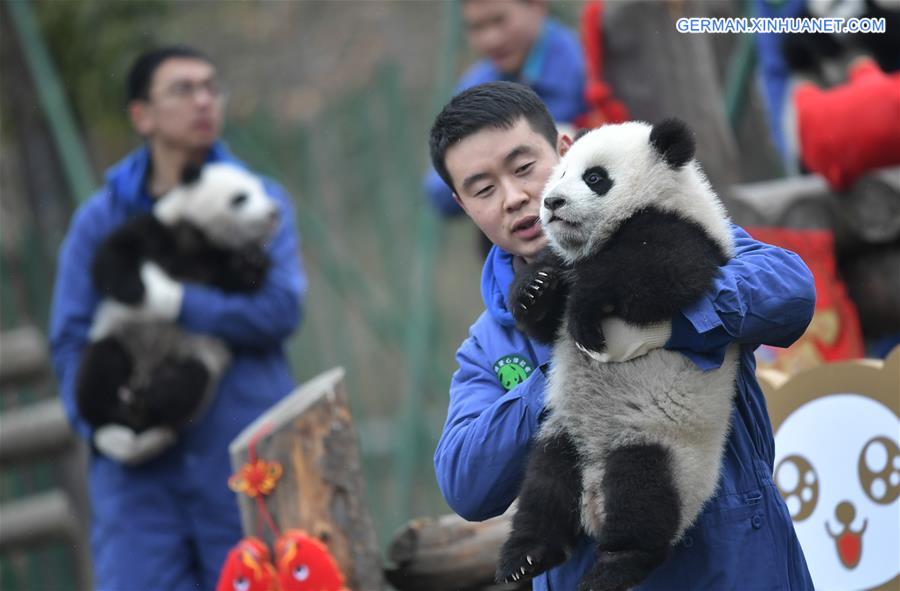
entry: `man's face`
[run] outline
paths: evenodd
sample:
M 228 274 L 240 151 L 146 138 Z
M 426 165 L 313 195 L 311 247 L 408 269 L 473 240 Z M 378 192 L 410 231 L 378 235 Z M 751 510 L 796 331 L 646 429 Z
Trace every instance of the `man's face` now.
M 560 136 L 557 148 L 552 146 L 543 136 L 533 130 L 523 116 L 512 128 L 485 128 L 467 137 L 450 147 L 445 153 L 445 164 L 453 182 L 455 199 L 491 241 L 507 252 L 531 260 L 546 244 L 539 218 L 541 192 L 553 168 L 559 160 L 558 151 L 564 153 L 570 143 L 568 136 Z
M 480 54 L 490 59 L 500 71 L 512 74 L 517 73 L 522 67 L 533 44 L 540 33 L 541 27 L 546 14 L 546 8 L 543 0 L 468 0 L 462 4 L 462 13 L 470 46 Z
M 224 95 L 217 81 L 214 67 L 205 61 L 192 58 L 170 58 L 158 66 L 151 81 L 148 100 L 136 100 L 131 103 L 130 112 L 135 129 L 143 136 L 178 149 L 195 150 L 208 148 L 218 137 L 221 130 L 224 107 Z

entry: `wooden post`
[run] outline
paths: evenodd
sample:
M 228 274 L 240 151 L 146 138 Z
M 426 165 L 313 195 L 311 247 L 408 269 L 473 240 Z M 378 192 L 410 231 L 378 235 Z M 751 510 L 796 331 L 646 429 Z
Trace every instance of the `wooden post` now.
M 280 530 L 295 528 L 302 529 L 326 543 L 345 576 L 349 588 L 358 591 L 377 591 L 383 588 L 383 579 L 376 536 L 366 502 L 357 438 L 350 413 L 342 368 L 335 368 L 322 374 L 300 387 L 245 429 L 230 445 L 231 462 L 236 471 L 247 462 L 252 445 L 258 458 L 279 462 L 284 471 L 274 490 L 265 500 L 265 505 Z M 257 526 L 258 514 L 256 501 L 240 494 L 240 506 L 244 532 L 248 535 L 259 535 L 272 545 L 274 537 L 265 524 L 259 532 Z
M 676 30 L 676 20 L 680 17 L 706 16 L 708 9 L 704 3 L 664 2 L 653 0 L 633 0 L 628 2 L 606 2 L 604 20 L 604 72 L 617 97 L 626 104 L 632 118 L 654 123 L 668 117 L 677 117 L 685 121 L 696 134 L 697 157 L 715 189 L 721 191 L 739 180 L 738 152 L 734 136 L 725 115 L 721 85 L 719 81 L 710 35 L 682 34 Z

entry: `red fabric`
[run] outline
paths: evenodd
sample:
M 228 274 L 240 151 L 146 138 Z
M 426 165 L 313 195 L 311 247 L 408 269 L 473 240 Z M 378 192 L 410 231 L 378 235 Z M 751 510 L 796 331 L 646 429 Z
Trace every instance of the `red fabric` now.
M 260 539 L 251 537 L 243 539 L 229 551 L 221 572 L 216 591 L 234 591 L 238 589 L 245 591 L 279 591 L 276 571 L 271 562 L 268 548 Z
M 796 113 L 800 156 L 806 168 L 823 176 L 834 189 L 845 190 L 862 175 L 878 168 L 900 164 L 900 73 L 889 75 L 882 72 L 874 62 L 864 61 L 852 69 L 848 83 L 823 91 L 809 82 L 798 86 L 793 96 Z
M 277 558 L 278 576 L 282 591 L 347 591 L 344 585 L 344 578 L 335 560 L 324 543 L 300 530 L 286 530 L 277 540 L 275 549 Z
M 764 346 L 757 355 L 760 366 L 772 367 L 791 373 L 829 361 L 860 358 L 864 356 L 864 347 L 858 315 L 855 306 L 848 296 L 845 285 L 837 274 L 833 233 L 829 230 L 819 230 L 764 227 L 746 227 L 747 232 L 757 240 L 782 247 L 799 255 L 813 273 L 816 290 L 816 300 L 814 316 L 804 335 L 787 350 Z
M 602 0 L 591 0 L 585 4 L 581 19 L 581 39 L 586 61 L 586 76 L 585 97 L 589 110 L 575 121 L 576 128 L 594 128 L 606 123 L 618 123 L 626 121 L 629 117 L 627 109 L 623 103 L 615 98 L 610 87 L 603 81 L 603 30 L 602 26 L 603 6 Z

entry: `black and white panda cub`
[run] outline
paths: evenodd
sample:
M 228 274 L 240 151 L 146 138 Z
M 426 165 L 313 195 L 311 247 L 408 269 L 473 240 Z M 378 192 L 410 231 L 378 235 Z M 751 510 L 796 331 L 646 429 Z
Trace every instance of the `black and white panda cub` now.
M 624 590 L 642 582 L 663 560 L 715 491 L 729 421 L 738 361 L 736 348 L 730 347 L 720 369 L 702 372 L 684 355 L 660 348 L 626 362 L 607 363 L 602 359 L 605 343 L 602 325 L 612 320 L 645 327 L 669 320 L 680 310 L 698 300 L 710 288 L 720 266 L 733 256 L 733 243 L 726 213 L 695 160 L 693 135 L 681 121 L 668 120 L 654 126 L 639 121 L 600 127 L 578 138 L 551 174 L 542 196 L 541 219 L 550 247 L 517 275 L 510 292 L 510 307 L 519 326 L 536 339 L 554 342 L 553 361 L 546 392 L 547 415 L 531 451 L 510 536 L 501 552 L 496 578 L 501 581 L 536 575 L 566 560 L 582 531 L 596 540 L 596 564 L 581 580 L 581 590 Z
M 182 330 L 175 322 L 182 294 L 176 281 L 201 283 L 231 292 L 251 292 L 261 286 L 271 263 L 263 247 L 279 222 L 279 210 L 259 179 L 233 164 L 213 163 L 186 169 L 181 184 L 158 200 L 151 212 L 134 218 L 112 233 L 99 247 L 91 268 L 94 286 L 103 297 L 91 327 L 90 342 L 82 356 L 75 392 L 80 413 L 95 429 L 94 441 L 101 452 L 125 463 L 140 463 L 174 442 L 177 430 L 203 411 L 231 357 L 222 340 Z M 158 306 L 169 310 L 150 310 L 146 292 L 154 291 Z

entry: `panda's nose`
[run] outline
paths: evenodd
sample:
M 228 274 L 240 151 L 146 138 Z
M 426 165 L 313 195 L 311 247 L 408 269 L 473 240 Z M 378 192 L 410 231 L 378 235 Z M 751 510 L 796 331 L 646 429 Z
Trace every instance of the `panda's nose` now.
M 562 197 L 558 196 L 552 196 L 544 199 L 544 206 L 551 211 L 554 211 L 566 203 L 566 199 Z

